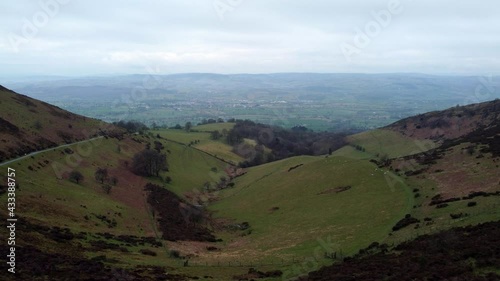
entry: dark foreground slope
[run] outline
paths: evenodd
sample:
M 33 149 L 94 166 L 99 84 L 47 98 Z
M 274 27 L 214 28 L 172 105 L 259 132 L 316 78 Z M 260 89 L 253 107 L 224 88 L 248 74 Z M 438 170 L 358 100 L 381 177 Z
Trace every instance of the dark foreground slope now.
M 424 235 L 413 241 L 401 244 L 388 252 L 382 250 L 375 254 L 347 259 L 343 263 L 322 268 L 318 271 L 309 273 L 309 275 L 298 280 L 303 281 L 338 281 L 389 280 L 399 281 L 410 280 L 465 280 L 469 281 L 478 280 L 500 280 L 500 222 L 492 222 L 479 225 L 453 229 L 433 235 Z M 379 246 L 371 249 L 376 249 L 385 248 Z
M 35 151 L 57 146 L 61 144 L 69 143 L 89 138 L 98 135 L 100 132 L 109 130 L 114 127 L 97 120 L 68 112 L 57 107 L 22 95 L 0 86 L 0 162 Z

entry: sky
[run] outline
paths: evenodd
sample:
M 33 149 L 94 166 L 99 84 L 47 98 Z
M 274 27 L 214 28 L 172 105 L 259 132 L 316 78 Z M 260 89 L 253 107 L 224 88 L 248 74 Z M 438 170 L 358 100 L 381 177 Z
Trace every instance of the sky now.
M 500 4 L 499 0 L 363 0 L 340 1 L 330 0 L 121 0 L 99 1 L 91 0 L 17 0 L 0 2 L 0 77 L 43 75 L 75 76 L 133 74 L 138 73 L 163 74 L 197 72 L 230 73 L 316 72 L 321 73 L 385 73 L 404 72 L 433 74 L 484 75 L 500 75 Z

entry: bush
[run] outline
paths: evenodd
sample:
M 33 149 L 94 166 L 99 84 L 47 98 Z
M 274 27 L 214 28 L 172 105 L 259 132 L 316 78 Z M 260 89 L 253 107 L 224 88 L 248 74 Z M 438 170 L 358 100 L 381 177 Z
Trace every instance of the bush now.
M 477 202 L 471 201 L 473 202 L 468 202 L 467 207 L 473 207 L 477 205 Z
M 112 186 L 108 184 L 104 184 L 101 186 L 103 190 L 106 194 L 110 194 L 112 187 Z
M 69 174 L 69 180 L 78 184 L 84 180 L 84 176 L 79 172 L 75 170 Z
M 417 219 L 410 216 L 412 215 L 408 214 L 404 217 L 404 218 L 397 222 L 395 226 L 391 229 L 394 231 L 400 230 L 401 229 L 412 224 L 421 222 Z
M 153 256 L 157 256 L 157 253 L 151 250 L 147 249 L 141 249 L 139 252 L 145 255 Z
M 450 214 L 450 217 L 453 219 L 457 219 L 468 216 L 468 214 L 464 213 L 466 214 L 462 213 L 457 213 L 459 214 Z
M 175 258 L 180 259 L 181 257 L 180 252 L 177 250 L 171 250 L 169 254 L 169 255 L 171 258 Z
M 168 175 L 165 179 L 165 182 L 168 184 L 172 182 L 172 178 L 169 176 Z

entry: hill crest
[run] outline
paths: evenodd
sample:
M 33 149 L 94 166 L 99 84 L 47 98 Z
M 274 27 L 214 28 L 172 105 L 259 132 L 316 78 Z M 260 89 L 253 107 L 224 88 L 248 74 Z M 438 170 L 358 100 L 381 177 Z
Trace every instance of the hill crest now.
M 0 109 L 2 113 L 0 117 L 0 162 L 32 152 L 82 140 L 87 139 L 107 131 L 115 130 L 117 129 L 113 126 L 96 119 L 86 117 L 69 112 L 60 108 L 15 92 L 0 85 Z
M 385 127 L 386 128 L 400 133 L 406 136 L 417 139 L 431 139 L 437 141 L 441 141 L 459 138 L 479 129 L 488 129 L 497 125 L 500 119 L 500 100 L 496 100 L 464 106 L 458 106 L 444 110 L 430 112 L 403 119 Z

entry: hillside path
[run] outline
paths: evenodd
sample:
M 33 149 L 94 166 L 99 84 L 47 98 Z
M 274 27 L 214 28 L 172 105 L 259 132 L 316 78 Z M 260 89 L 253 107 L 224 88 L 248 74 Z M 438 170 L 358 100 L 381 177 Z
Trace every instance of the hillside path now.
M 17 158 L 6 161 L 2 163 L 0 163 L 0 167 L 3 166 L 7 165 L 26 158 L 29 157 L 45 152 L 55 149 L 57 149 L 74 145 L 81 143 L 88 142 L 96 139 L 103 138 L 103 136 L 99 136 L 93 138 L 81 141 L 62 145 L 38 151 L 33 152 Z

